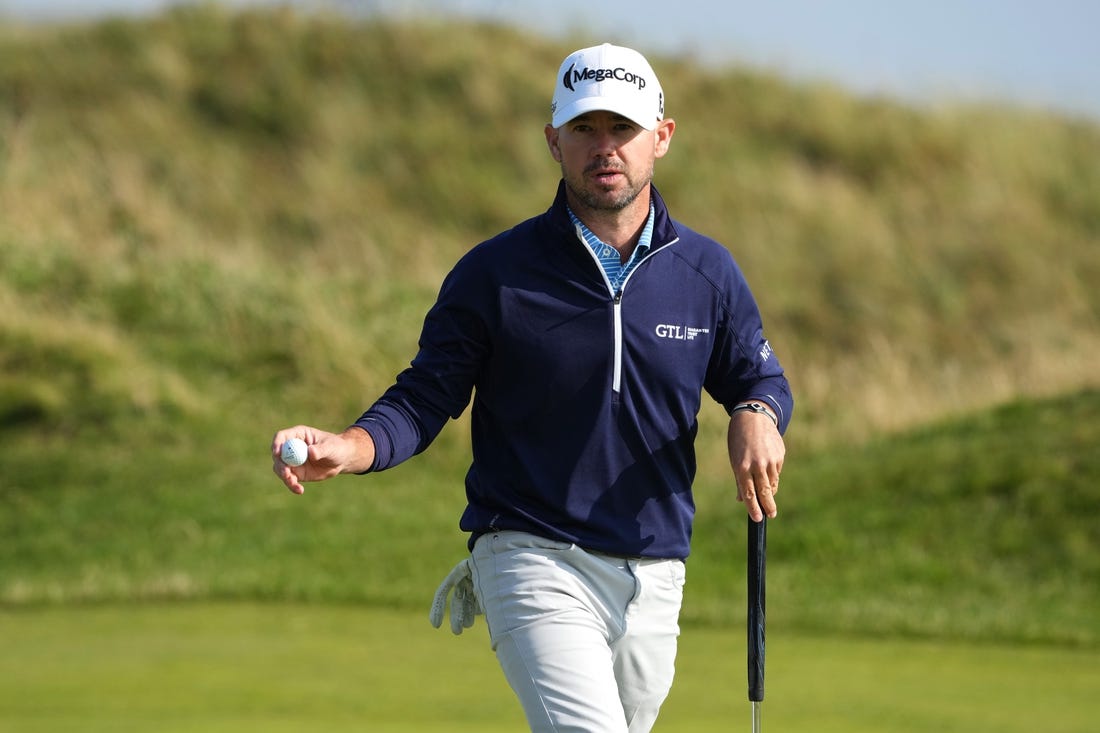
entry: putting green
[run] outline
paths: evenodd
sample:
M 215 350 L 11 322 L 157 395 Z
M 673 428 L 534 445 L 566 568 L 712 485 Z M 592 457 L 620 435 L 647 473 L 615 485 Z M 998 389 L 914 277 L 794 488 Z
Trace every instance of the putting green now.
M 0 731 L 158 731 L 247 732 L 326 731 L 485 733 L 524 731 L 523 718 L 489 651 L 483 623 L 460 637 L 430 627 L 424 613 L 318 605 L 205 603 L 8 609 L 0 611 L 0 636 L 6 644 L 0 663 Z M 907 732 L 1087 733 L 1100 718 L 1100 650 L 960 645 L 944 642 L 818 638 L 772 632 L 768 640 L 764 730 L 860 733 Z M 676 684 L 655 730 L 685 733 L 750 729 L 746 693 L 743 631 L 687 627 L 682 638 Z

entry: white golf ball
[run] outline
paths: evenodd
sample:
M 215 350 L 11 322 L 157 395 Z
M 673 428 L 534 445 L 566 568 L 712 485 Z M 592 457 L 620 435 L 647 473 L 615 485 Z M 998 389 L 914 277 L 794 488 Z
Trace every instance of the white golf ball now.
M 290 466 L 299 466 L 305 463 L 308 457 L 308 449 L 307 445 L 303 440 L 296 438 L 291 438 L 283 443 L 281 450 L 281 458 L 283 462 Z

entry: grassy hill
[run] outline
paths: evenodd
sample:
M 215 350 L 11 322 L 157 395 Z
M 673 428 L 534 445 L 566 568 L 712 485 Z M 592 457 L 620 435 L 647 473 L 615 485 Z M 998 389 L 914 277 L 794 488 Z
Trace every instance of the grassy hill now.
M 769 531 L 769 617 L 778 629 L 1097 645 L 1100 625 L 1095 613 L 1100 585 L 1100 526 L 1095 519 L 1100 500 L 1100 391 L 1044 402 L 1014 404 L 910 433 L 793 457 L 785 474 L 781 513 Z M 24 436 L 6 462 L 0 550 L 0 601 L 8 604 L 167 599 L 271 599 L 362 603 L 425 612 L 436 585 L 465 550 L 456 526 L 461 507 L 462 460 L 430 452 L 400 469 L 368 478 L 342 477 L 295 498 L 269 477 L 261 430 L 231 436 L 214 423 L 128 436 L 92 433 L 64 446 Z M 743 618 L 745 518 L 728 482 L 704 479 L 698 487 L 698 515 L 684 617 L 690 623 L 729 624 Z
M 364 22 L 275 10 L 236 13 L 200 5 L 151 18 L 43 28 L 0 27 L 0 435 L 8 447 L 0 478 L 0 600 L 7 604 L 128 598 L 289 598 L 420 606 L 462 549 L 457 529 L 466 439 L 461 424 L 449 427 L 429 453 L 387 475 L 317 487 L 300 500 L 285 494 L 267 472 L 270 434 L 298 421 L 336 429 L 355 419 L 412 356 L 422 315 L 450 264 L 471 245 L 548 206 L 558 173 L 541 140 L 555 68 L 569 48 L 498 27 Z M 1006 107 L 921 109 L 737 70 L 708 72 L 676 59 L 653 57 L 679 124 L 672 154 L 658 165 L 657 182 L 677 217 L 725 242 L 746 269 L 799 400 L 781 518 L 773 531 L 777 614 L 800 627 L 1096 643 L 1098 627 L 1084 610 L 1097 607 L 1097 359 L 1100 349 L 1100 128 L 1087 122 Z M 702 415 L 699 526 L 687 613 L 693 620 L 724 623 L 737 614 L 722 601 L 737 583 L 743 520 L 728 492 L 719 409 Z

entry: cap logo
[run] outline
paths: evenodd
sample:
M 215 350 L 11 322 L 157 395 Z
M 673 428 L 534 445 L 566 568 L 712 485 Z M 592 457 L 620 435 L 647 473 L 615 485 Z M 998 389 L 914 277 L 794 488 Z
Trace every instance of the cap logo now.
M 570 65 L 562 79 L 563 84 L 570 92 L 575 92 L 575 83 L 584 81 L 591 82 L 601 82 L 612 79 L 635 85 L 639 91 L 646 87 L 646 81 L 644 77 L 628 71 L 621 67 L 610 69 L 594 69 L 587 67 L 580 71 L 576 70 L 576 63 Z

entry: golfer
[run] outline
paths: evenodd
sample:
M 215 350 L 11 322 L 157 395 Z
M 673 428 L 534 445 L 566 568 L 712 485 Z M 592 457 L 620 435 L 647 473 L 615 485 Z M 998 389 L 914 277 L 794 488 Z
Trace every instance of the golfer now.
M 451 627 L 457 634 L 483 611 L 491 645 L 533 731 L 617 733 L 650 731 L 673 680 L 679 616 L 694 513 L 695 437 L 704 392 L 729 413 L 728 450 L 739 496 L 753 520 L 774 516 L 785 449 L 782 437 L 793 408 L 787 379 L 764 333 L 758 308 L 740 270 L 724 246 L 674 220 L 652 183 L 655 161 L 668 153 L 676 126 L 665 114 L 665 95 L 648 61 L 634 50 L 605 44 L 568 55 L 559 70 L 544 139 L 563 176 L 550 209 L 472 248 L 448 274 L 423 326 L 417 355 L 391 386 L 352 426 L 337 434 L 301 425 L 276 432 L 271 446 L 274 472 L 293 493 L 303 494 L 305 482 L 388 469 L 425 450 L 450 418 L 457 418 L 471 402 L 472 461 L 464 482 L 468 504 L 460 520 L 470 552 L 440 586 L 430 616 L 438 627 L 451 591 Z M 279 459 L 281 444 L 294 436 L 309 444 L 307 463 L 292 468 Z

